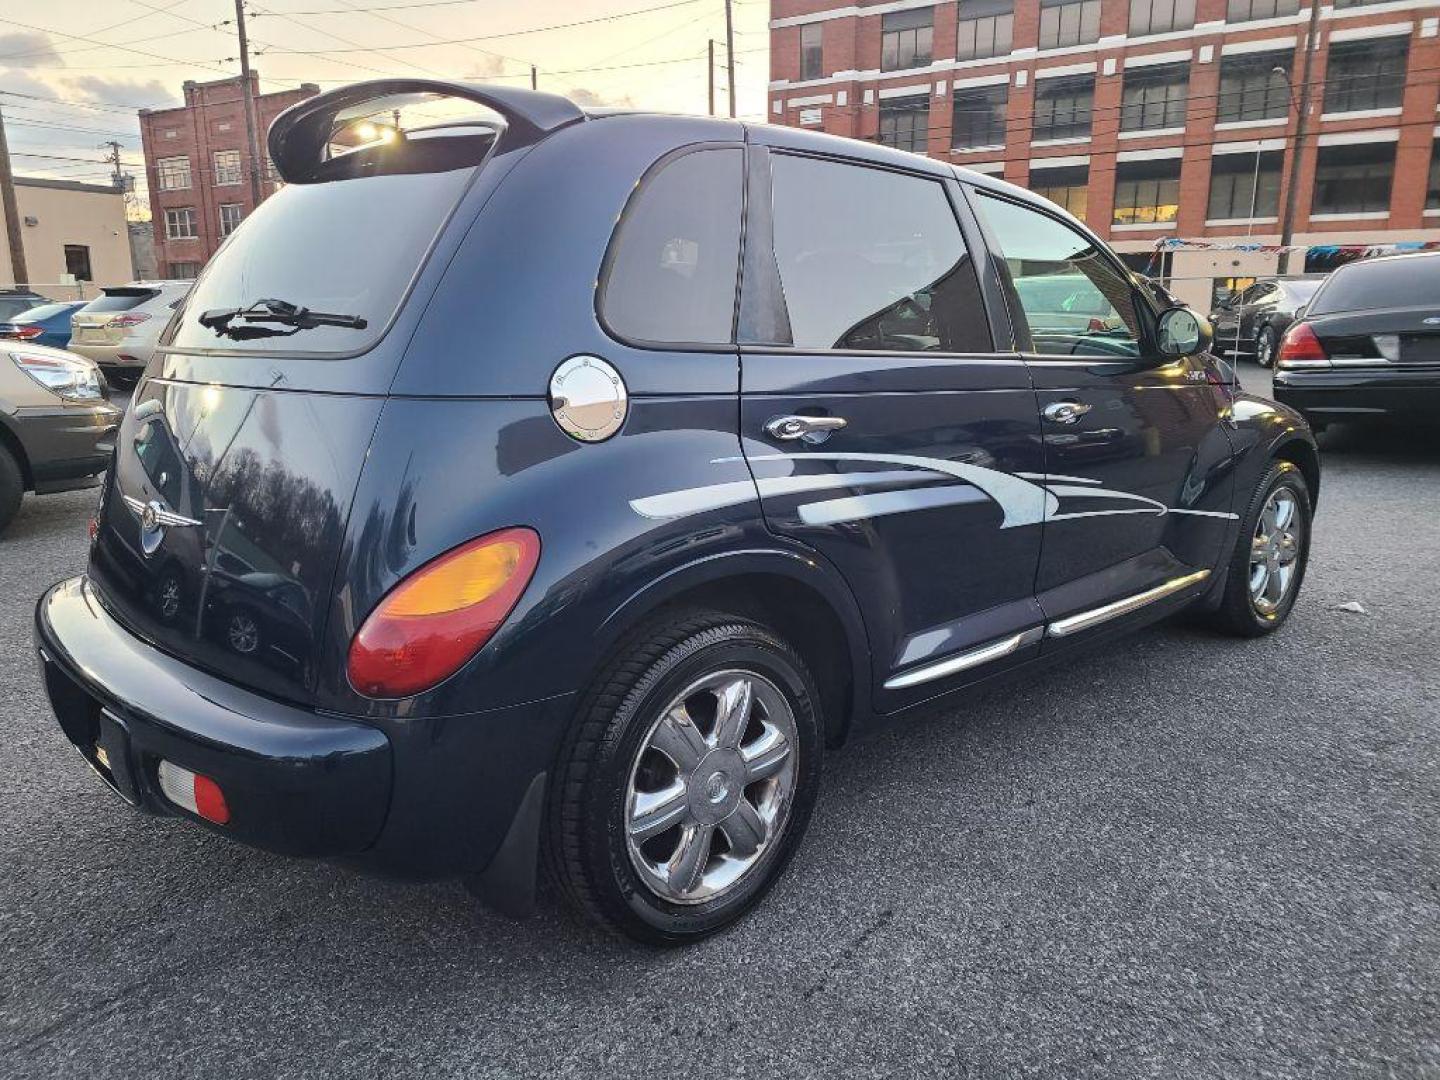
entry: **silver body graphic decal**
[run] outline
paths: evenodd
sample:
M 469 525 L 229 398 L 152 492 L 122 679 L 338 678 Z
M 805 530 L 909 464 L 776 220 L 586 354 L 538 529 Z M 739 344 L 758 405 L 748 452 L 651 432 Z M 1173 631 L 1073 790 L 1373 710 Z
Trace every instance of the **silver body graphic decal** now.
M 813 452 L 799 455 L 769 454 L 749 458 L 749 463 L 823 461 L 883 464 L 904 467 L 897 470 L 855 471 L 781 477 L 757 477 L 754 483 L 738 481 L 667 492 L 632 500 L 631 508 L 646 518 L 667 519 L 745 503 L 757 497 L 770 497 L 892 484 L 925 484 L 939 480 L 960 480 L 964 485 L 926 486 L 848 496 L 803 503 L 796 510 L 802 522 L 809 525 L 838 524 L 917 510 L 968 503 L 988 497 L 1002 510 L 1001 528 L 1115 515 L 1149 514 L 1159 516 L 1173 514 L 1238 519 L 1237 513 L 1171 507 L 1148 497 L 1101 487 L 1101 480 L 1047 473 L 1008 473 L 971 464 L 910 455 Z M 1059 512 L 1061 498 L 1125 501 L 1142 504 L 1135 507 Z M 732 456 L 715 460 L 715 464 L 747 460 Z

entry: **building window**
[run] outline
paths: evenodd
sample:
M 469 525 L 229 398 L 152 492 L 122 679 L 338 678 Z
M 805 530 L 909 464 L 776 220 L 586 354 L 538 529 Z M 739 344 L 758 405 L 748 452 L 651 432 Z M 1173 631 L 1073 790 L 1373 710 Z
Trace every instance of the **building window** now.
M 1121 131 L 1138 131 L 1152 129 L 1183 128 L 1185 124 L 1188 89 L 1189 64 L 1179 63 L 1129 69 L 1124 73 Z
M 157 163 L 158 185 L 161 190 L 182 190 L 191 188 L 191 170 L 189 158 L 183 156 L 158 159 Z
M 962 60 L 1008 55 L 1012 49 L 1013 15 L 1013 0 L 960 0 L 958 13 L 956 58 Z
M 224 237 L 228 236 L 238 228 L 243 216 L 243 209 L 241 204 L 220 204 L 219 211 L 220 235 Z
M 1321 146 L 1318 151 L 1312 214 L 1365 213 L 1384 214 L 1388 212 L 1397 146 L 1393 142 L 1332 146 Z
M 823 76 L 822 26 L 819 22 L 805 25 L 800 28 L 800 79 L 809 81 Z
M 933 30 L 933 10 L 925 8 L 882 15 L 882 69 L 887 71 L 926 66 L 932 62 Z
M 1088 165 L 1047 168 L 1037 165 L 1031 168 L 1028 186 L 1031 191 L 1053 202 L 1081 220 L 1085 220 L 1088 200 Z
M 1061 77 L 1038 80 L 1035 95 L 1032 139 L 1037 141 L 1072 138 L 1082 138 L 1090 136 L 1094 85 L 1094 75 Z
M 956 90 L 953 99 L 953 126 L 952 147 L 964 149 L 991 146 L 1004 146 L 1006 139 L 1006 113 L 1008 97 L 1008 84 L 988 86 Z
M 93 281 L 90 257 L 90 248 L 85 245 L 78 245 L 66 244 L 63 249 L 66 268 L 66 273 L 73 276 L 77 281 Z
M 1432 156 L 1428 176 L 1425 209 L 1440 209 L 1440 138 L 1432 146 Z
M 168 278 L 172 280 L 193 280 L 198 276 L 199 268 L 199 263 L 193 261 L 169 262 L 169 269 Z
M 1223 123 L 1245 122 L 1288 117 L 1290 105 L 1289 69 L 1294 53 L 1288 51 L 1222 57 L 1220 87 L 1217 103 L 1217 121 Z
M 1278 213 L 1283 157 L 1283 151 L 1260 152 L 1257 171 L 1257 155 L 1249 153 L 1232 153 L 1213 156 L 1207 220 L 1243 220 L 1255 217 L 1273 217 Z
M 195 212 L 193 208 L 173 208 L 165 210 L 166 238 L 172 240 L 193 239 L 197 237 Z
M 880 107 L 879 130 L 879 141 L 883 144 L 901 150 L 922 154 L 927 152 L 929 111 L 928 98 L 921 97 L 900 102 L 882 103 Z
M 1079 45 L 1096 42 L 1099 38 L 1100 16 L 1100 0 L 1041 0 L 1039 48 L 1044 49 Z
M 1175 221 L 1178 210 L 1181 161 L 1177 158 L 1155 160 L 1122 162 L 1117 165 L 1113 224 L 1118 225 L 1156 224 Z
M 1233 23 L 1296 15 L 1299 9 L 1299 0 L 1228 0 L 1227 11 L 1227 22 Z M 1339 2 L 1336 7 L 1342 6 Z
M 1193 28 L 1195 20 L 1195 0 L 1130 0 L 1130 12 L 1129 35 L 1134 36 L 1165 33 Z
M 239 150 L 224 150 L 213 153 L 215 182 L 216 186 L 235 185 L 241 183 L 241 158 Z
M 1331 45 L 1328 58 L 1323 111 L 1328 114 L 1383 108 L 1395 108 L 1401 105 L 1406 76 L 1408 37 L 1349 42 Z

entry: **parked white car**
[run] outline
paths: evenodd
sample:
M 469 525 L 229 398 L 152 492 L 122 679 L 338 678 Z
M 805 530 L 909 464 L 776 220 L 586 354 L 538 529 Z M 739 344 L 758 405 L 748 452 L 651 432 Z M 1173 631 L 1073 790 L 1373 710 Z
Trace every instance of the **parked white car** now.
M 123 286 L 104 288 L 102 294 L 78 310 L 72 318 L 68 349 L 96 362 L 112 384 L 124 388 L 134 384 L 148 363 L 160 336 L 175 309 L 193 286 L 192 281 L 139 281 Z

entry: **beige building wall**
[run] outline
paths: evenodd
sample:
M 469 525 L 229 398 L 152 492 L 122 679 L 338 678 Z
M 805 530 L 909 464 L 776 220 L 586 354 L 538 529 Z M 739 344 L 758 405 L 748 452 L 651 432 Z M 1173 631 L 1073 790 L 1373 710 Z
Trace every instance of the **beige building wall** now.
M 134 279 L 123 195 L 111 187 L 66 181 L 16 177 L 15 186 L 30 288 L 58 299 L 81 296 L 80 286 L 60 286 L 66 268 L 64 247 L 68 244 L 88 246 L 93 282 L 82 289 L 85 297 L 95 296 L 101 286 L 123 284 Z M 0 206 L 0 286 L 9 287 L 16 282 L 5 238 L 3 210 Z

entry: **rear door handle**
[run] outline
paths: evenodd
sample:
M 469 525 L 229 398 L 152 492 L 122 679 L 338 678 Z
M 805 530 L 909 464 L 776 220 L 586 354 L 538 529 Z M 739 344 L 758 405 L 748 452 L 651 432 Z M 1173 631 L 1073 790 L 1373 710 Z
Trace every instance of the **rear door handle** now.
M 821 441 L 832 432 L 842 429 L 848 424 L 846 418 L 835 416 L 815 416 L 787 415 L 773 418 L 765 423 L 764 430 L 772 438 L 783 441 L 802 439 L 809 441 Z
M 1072 424 L 1077 422 L 1082 416 L 1090 411 L 1093 406 L 1087 403 L 1071 401 L 1056 401 L 1045 406 L 1042 413 L 1045 419 L 1052 422 L 1062 424 Z

